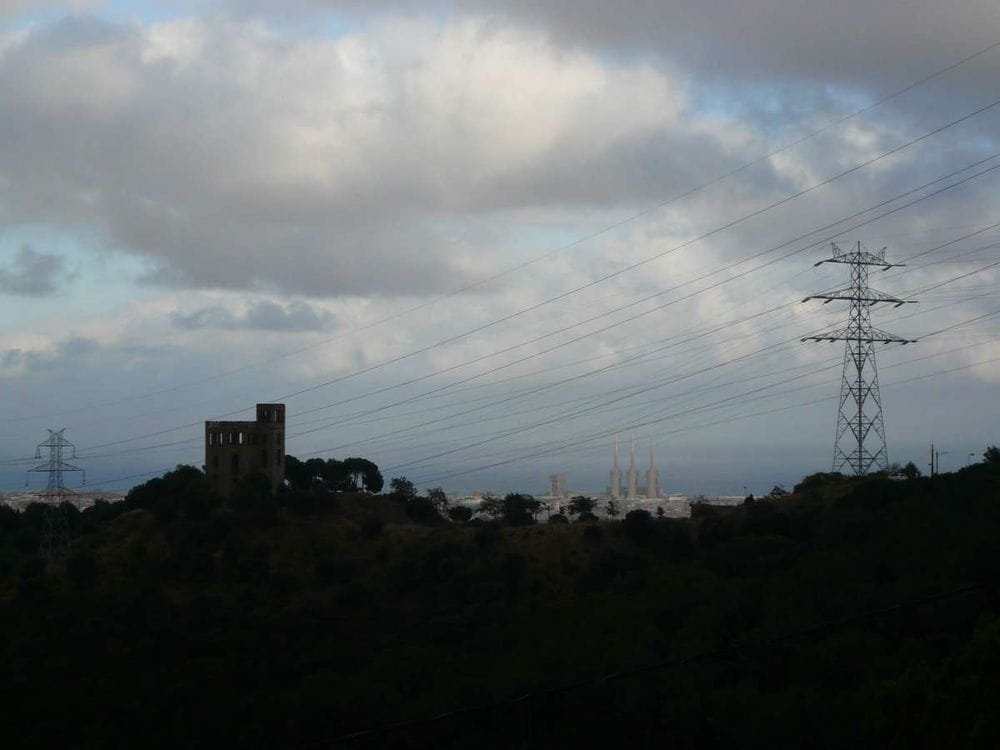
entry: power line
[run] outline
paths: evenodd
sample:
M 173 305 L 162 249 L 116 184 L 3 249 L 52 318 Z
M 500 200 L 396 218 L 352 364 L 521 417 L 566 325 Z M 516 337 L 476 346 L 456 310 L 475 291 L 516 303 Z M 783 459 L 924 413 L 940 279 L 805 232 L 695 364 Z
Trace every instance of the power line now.
M 761 313 L 757 313 L 738 319 L 714 326 L 714 327 L 698 332 L 678 334 L 663 340 L 668 341 L 679 338 L 683 338 L 683 340 L 661 348 L 660 350 L 671 348 L 679 344 L 686 344 L 710 334 L 726 328 L 744 323 L 761 315 L 785 308 L 792 303 L 789 303 L 766 310 Z M 201 438 L 197 437 L 150 446 L 141 446 L 131 450 L 100 454 L 93 454 L 86 456 L 89 458 L 96 458 L 121 455 L 149 450 L 188 444 L 195 442 Z M 562 380 L 544 387 L 545 389 L 558 386 L 587 375 L 594 374 L 618 365 L 618 362 L 616 364 L 594 371 Z M 335 446 L 319 451 L 314 451 L 304 455 L 313 455 L 319 453 L 330 452 L 341 448 L 350 446 L 355 443 L 348 443 Z M 433 420 L 406 429 L 415 429 L 419 427 L 426 427 L 441 420 Z M 314 431 L 310 430 L 303 433 L 293 433 L 288 436 L 288 439 L 292 439 Z M 934 286 L 939 286 L 967 276 L 968 274 L 967 273 L 936 285 Z M 497 405 L 511 399 L 510 397 L 491 404 L 487 404 L 484 408 Z M 949 303 L 932 309 L 925 312 L 930 312 L 948 306 L 953 303 Z M 538 391 L 543 389 L 539 387 L 536 387 L 528 392 L 520 395 L 531 395 L 531 391 Z M 938 246 L 942 247 L 952 244 L 952 241 Z M 452 418 L 459 415 L 452 414 L 447 418 Z M 373 438 L 363 441 L 356 442 L 370 442 Z M 980 319 L 978 318 L 967 322 L 973 322 Z M 648 387 L 641 389 L 648 390 Z M 988 315 L 980 317 L 990 317 Z M 908 269 L 911 271 L 917 269 Z
M 835 127 L 881 106 L 1000 47 L 1000 41 L 996 41 L 959 60 L 878 98 L 870 104 L 857 109 L 776 148 L 731 170 L 661 202 L 540 255 L 416 305 L 338 335 L 261 360 L 256 361 L 209 376 L 191 380 L 169 387 L 64 411 L 16 418 L 8 421 L 18 421 L 46 418 L 116 405 L 173 392 L 191 386 L 213 381 L 324 346 L 411 314 L 445 300 L 472 290 L 613 231 L 653 212 L 680 201 L 739 174 Z
M 577 338 L 560 344 L 538 353 L 536 353 L 510 363 L 505 364 L 491 370 L 486 373 L 480 373 L 458 381 L 458 383 L 462 383 L 513 365 L 541 355 L 596 334 L 610 329 L 631 321 L 660 309 L 696 296 L 709 290 L 730 282 L 737 278 L 743 277 L 752 272 L 760 269 L 791 255 L 797 254 L 820 244 L 828 240 L 824 239 L 808 246 L 791 252 L 777 259 L 773 259 L 756 267 L 727 278 L 704 288 L 698 290 L 684 297 L 670 301 L 652 310 L 648 310 L 621 321 L 615 323 L 602 329 L 596 331 L 592 331 Z M 667 291 L 671 291 L 697 281 L 702 280 L 721 271 L 728 270 L 749 260 L 756 258 L 797 241 L 803 237 L 807 237 L 818 233 L 843 222 L 870 212 L 876 208 L 884 206 L 896 201 L 901 197 L 912 194 L 921 190 L 929 186 L 950 178 L 993 159 L 999 154 L 995 154 L 985 159 L 981 159 L 967 166 L 952 172 L 945 176 L 929 182 L 917 188 L 907 191 L 887 200 L 881 202 L 861 211 L 855 213 L 831 223 L 826 226 L 799 236 L 782 244 L 756 254 L 740 261 L 735 262 L 724 267 L 718 271 L 714 271 L 692 280 L 678 285 Z M 886 211 L 879 215 L 855 224 L 847 230 L 842 231 L 849 231 L 881 219 L 888 215 L 895 213 L 922 201 L 932 198 L 946 191 L 991 172 L 997 169 L 1000 165 L 993 165 L 995 166 L 985 168 L 976 173 L 966 177 L 906 203 Z M 177 430 L 201 425 L 201 420 L 172 428 L 165 429 L 139 436 L 101 444 L 95 446 L 91 446 L 88 450 L 95 450 L 137 440 L 169 433 Z M 555 334 L 551 333 L 514 346 L 502 351 L 508 351 L 531 342 L 540 340 Z M 434 393 L 454 386 L 457 383 L 451 383 L 434 390 L 428 393 Z M 431 375 L 425 375 L 407 382 L 413 382 L 431 377 L 434 374 L 440 374 L 440 371 Z M 371 413 L 389 408 L 399 404 L 392 404 L 369 411 Z M 661 292 L 642 299 L 640 302 L 659 296 L 667 292 Z M 230 416 L 247 410 L 242 409 L 235 412 L 231 412 L 221 416 Z M 579 323 L 556 332 L 556 333 L 567 330 L 581 324 Z M 462 366 L 469 363 L 464 363 L 454 367 L 446 368 L 446 371 Z M 596 316 L 588 320 L 595 320 L 610 313 Z M 325 408 L 344 402 L 334 402 L 334 404 L 329 404 L 321 408 Z M 636 302 L 624 307 L 633 306 Z M 306 412 L 312 411 L 316 411 L 319 409 L 313 409 Z M 493 356 L 497 353 L 495 353 L 486 356 Z M 994 104 L 1000 104 L 999 100 Z M 947 245 L 952 243 L 944 243 Z M 405 401 L 400 403 L 404 403 L 410 399 Z
M 617 433 L 640 430 L 681 416 L 710 408 L 719 404 L 733 401 L 735 396 L 723 401 L 653 419 L 618 425 L 598 431 L 562 444 L 555 452 L 561 452 L 569 448 L 574 448 L 597 440 L 606 439 Z M 474 467 L 470 469 L 442 473 L 426 478 L 420 478 L 420 483 L 435 482 L 445 479 L 468 474 L 546 455 L 552 451 L 537 452 L 539 448 L 544 448 L 544 444 L 532 446 L 533 453 L 523 453 L 517 457 Z M 965 370 L 999 361 L 1000 356 L 975 363 L 969 364 L 890 384 L 897 385 L 923 379 Z M 938 356 L 944 353 L 936 353 L 895 365 L 889 365 L 892 367 Z M 973 319 L 977 321 L 987 317 L 1000 315 L 1000 309 Z M 797 405 L 802 406 L 834 399 L 836 397 L 830 397 Z M 833 368 L 825 367 L 819 370 L 792 379 L 797 379 Z M 739 397 L 745 397 L 761 390 L 756 390 L 738 394 Z M 948 328 L 952 329 L 971 323 L 971 320 Z M 941 332 L 923 335 L 923 340 Z M 979 343 L 962 348 L 983 345 Z M 781 407 L 778 411 L 793 407 Z
M 272 401 L 286 401 L 296 397 L 405 360 L 417 355 L 468 337 L 543 307 L 604 282 L 715 235 L 752 218 L 756 217 L 842 178 L 887 158 L 946 130 L 973 118 L 1000 105 L 1000 98 L 990 103 L 912 139 L 896 147 L 892 148 L 799 191 L 723 224 L 696 237 L 579 286 L 479 326 L 377 363 L 317 384 L 275 397 Z M 906 207 L 994 170 L 1000 165 L 981 170 L 981 172 L 882 215 L 886 216 Z M 200 421 L 134 438 L 126 438 L 118 441 L 91 446 L 91 450 L 199 425 Z M 799 238 L 756 254 L 728 266 L 724 270 L 761 256 L 795 241 Z M 982 159 L 960 170 L 952 175 L 996 158 L 998 153 Z M 220 419 L 238 414 L 248 410 L 244 408 L 216 416 Z M 703 276 L 677 286 L 673 289 L 681 288 L 704 278 Z M 824 230 L 825 228 L 802 235 L 807 236 Z M 949 177 L 945 176 L 928 184 L 933 184 Z M 877 205 L 886 205 L 890 200 Z M 729 280 L 714 285 L 719 286 Z M 741 274 L 732 278 L 740 278 Z
M 367 443 L 380 438 L 424 428 L 456 417 L 490 408 L 547 390 L 563 386 L 589 376 L 600 374 L 629 363 L 616 363 L 540 386 L 505 397 L 491 403 L 474 407 L 462 412 L 447 415 L 396 430 L 371 438 L 344 443 L 321 450 L 308 453 L 306 455 L 330 452 L 355 445 Z M 654 353 L 662 352 L 730 327 L 740 325 L 767 314 L 787 308 L 794 303 L 786 303 L 775 307 L 719 325 L 665 346 L 642 355 L 635 359 L 643 359 Z M 935 288 L 962 278 L 970 274 L 963 274 L 930 287 Z M 288 439 L 291 439 L 315 432 L 315 430 L 305 430 L 307 431 L 290 434 Z M 700 374 L 708 370 L 727 365 L 728 363 L 714 364 L 709 368 L 699 370 L 692 374 Z M 666 340 L 677 339 L 676 335 Z M 657 359 L 667 355 L 660 354 Z

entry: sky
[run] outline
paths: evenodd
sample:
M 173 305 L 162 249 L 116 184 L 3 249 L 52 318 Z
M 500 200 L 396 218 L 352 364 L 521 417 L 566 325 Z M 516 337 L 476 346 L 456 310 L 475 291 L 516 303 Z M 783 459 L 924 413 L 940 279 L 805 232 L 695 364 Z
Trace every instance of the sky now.
M 996 290 L 1000 247 L 1000 13 L 992 2 L 809 3 L 790 0 L 607 3 L 588 0 L 414 2 L 175 0 L 3 0 L 0 14 L 0 489 L 43 485 L 44 475 L 26 473 L 48 429 L 65 429 L 90 488 L 125 488 L 181 463 L 202 465 L 204 420 L 251 417 L 256 401 L 288 404 L 288 452 L 303 458 L 363 456 L 425 488 L 543 492 L 550 474 L 566 473 L 571 489 L 592 494 L 605 489 L 615 434 L 645 468 L 652 439 L 664 490 L 689 494 L 759 493 L 831 466 L 843 345 L 802 341 L 802 337 L 845 324 L 846 307 L 802 299 L 849 283 L 844 266 L 815 263 L 858 241 L 906 267 L 873 272 L 871 285 L 918 304 L 873 309 L 873 324 L 918 343 L 881 347 L 878 362 L 890 462 L 926 464 L 934 442 L 944 471 L 964 465 L 1000 439 L 1000 301 Z

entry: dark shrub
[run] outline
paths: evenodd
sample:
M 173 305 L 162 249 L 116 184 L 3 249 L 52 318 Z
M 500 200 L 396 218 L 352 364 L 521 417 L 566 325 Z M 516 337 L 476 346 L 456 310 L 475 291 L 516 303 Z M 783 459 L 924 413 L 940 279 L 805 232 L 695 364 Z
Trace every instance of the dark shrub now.
M 383 534 L 384 523 L 381 518 L 373 517 L 368 517 L 362 521 L 361 526 L 362 535 L 367 539 L 374 539 L 379 537 Z
M 530 495 L 516 493 L 512 493 L 505 496 L 502 502 L 502 520 L 509 525 L 528 525 L 535 522 L 535 515 L 539 512 L 540 502 Z
M 603 538 L 603 532 L 600 526 L 595 524 L 585 526 L 583 533 L 583 538 L 589 542 L 596 544 L 600 543 Z
M 560 513 L 558 513 L 553 515 L 548 519 L 548 523 L 553 524 L 568 524 L 569 520 L 566 516 Z
M 17 529 L 19 517 L 17 512 L 9 506 L 5 505 L 0 505 L 0 533 L 4 533 L 11 532 Z
M 449 509 L 447 513 L 450 520 L 456 523 L 466 523 L 471 520 L 473 513 L 472 509 L 462 505 L 458 505 Z
M 66 572 L 69 579 L 78 586 L 83 587 L 88 587 L 92 585 L 97 577 L 97 565 L 95 557 L 90 551 L 83 550 L 78 551 L 71 555 L 67 561 Z
M 639 543 L 648 543 L 654 536 L 656 529 L 655 523 L 652 516 L 648 511 L 641 509 L 635 509 L 627 513 L 622 523 L 623 529 L 626 536 L 634 542 Z
M 496 545 L 500 538 L 500 528 L 498 524 L 494 522 L 485 523 L 475 531 L 474 540 L 478 547 L 485 549 Z
M 750 533 L 761 534 L 776 534 L 786 536 L 790 535 L 790 524 L 788 516 L 783 508 L 777 507 L 774 503 L 766 501 L 760 501 L 744 509 L 745 523 L 745 530 Z
M 317 496 L 312 491 L 295 489 L 281 495 L 281 498 L 288 509 L 293 514 L 299 516 L 307 516 L 312 514 L 319 508 L 319 502 Z
M 845 481 L 845 477 L 840 472 L 818 472 L 803 478 L 803 480 L 794 486 L 793 492 L 798 493 L 804 490 L 814 489 L 820 487 Z
M 434 525 L 440 523 L 442 519 L 433 503 L 425 497 L 417 496 L 412 498 L 405 503 L 406 514 L 414 521 L 421 524 Z

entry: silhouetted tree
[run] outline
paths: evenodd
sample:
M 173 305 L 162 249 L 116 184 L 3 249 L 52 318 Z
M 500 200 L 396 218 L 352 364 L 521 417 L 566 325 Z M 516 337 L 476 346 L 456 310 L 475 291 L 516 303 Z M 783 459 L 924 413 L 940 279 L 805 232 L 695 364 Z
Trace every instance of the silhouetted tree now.
M 651 514 L 647 511 L 643 509 L 635 509 L 628 512 L 625 516 L 622 523 L 626 536 L 636 542 L 643 543 L 650 540 L 655 532 L 654 520 Z
M 987 465 L 996 466 L 1000 466 L 1000 448 L 994 445 L 992 445 L 987 447 L 983 454 L 983 460 Z
M 620 509 L 617 503 L 613 500 L 609 500 L 605 507 L 605 511 L 609 518 L 613 520 L 620 515 Z
M 128 494 L 124 502 L 126 508 L 144 508 L 152 511 L 162 523 L 170 522 L 181 512 L 200 518 L 207 514 L 209 508 L 219 507 L 221 499 L 209 485 L 203 472 L 192 466 L 179 464 L 175 469 L 135 487 Z
M 458 523 L 465 523 L 472 519 L 473 510 L 463 505 L 457 505 L 448 509 L 447 514 L 452 521 Z
M 432 488 L 427 491 L 427 498 L 439 513 L 444 514 L 448 508 L 449 502 L 445 493 L 440 487 L 436 488 Z
M 908 479 L 915 479 L 921 477 L 921 471 L 912 461 L 908 461 L 900 470 L 901 474 Z
M 311 458 L 303 462 L 291 455 L 285 455 L 285 478 L 291 485 L 293 489 L 308 490 L 312 488 L 314 479 L 322 477 L 326 462 L 320 458 Z
M 535 522 L 535 517 L 540 507 L 540 502 L 530 495 L 517 493 L 509 493 L 503 500 L 503 506 L 502 517 L 505 522 L 511 525 L 527 525 Z
M 594 508 L 596 507 L 597 501 L 591 498 L 584 496 L 576 496 L 571 499 L 568 508 L 569 515 L 573 515 L 592 514 Z
M 379 493 L 383 489 L 384 481 L 378 466 L 368 459 L 353 457 L 348 457 L 343 462 L 343 469 L 350 484 L 350 489 L 373 493 Z
M 656 510 L 656 514 L 658 519 L 663 519 L 665 516 L 665 512 L 662 506 L 657 506 Z
M 478 512 L 489 517 L 494 520 L 500 519 L 504 511 L 503 501 L 499 498 L 492 495 L 485 495 L 477 508 Z
M 414 484 L 405 477 L 395 477 L 390 480 L 390 491 L 389 496 L 393 499 L 397 501 L 406 503 L 414 499 L 417 494 Z

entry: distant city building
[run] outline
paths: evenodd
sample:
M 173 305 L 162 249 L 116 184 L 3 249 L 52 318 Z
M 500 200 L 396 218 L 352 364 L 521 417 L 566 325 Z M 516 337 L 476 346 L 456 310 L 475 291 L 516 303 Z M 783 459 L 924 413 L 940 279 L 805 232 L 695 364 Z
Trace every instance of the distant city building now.
M 208 481 L 216 491 L 223 495 L 229 495 L 243 477 L 259 472 L 267 477 L 272 490 L 276 490 L 284 480 L 284 458 L 285 404 L 256 404 L 256 421 L 205 421 L 205 470 Z
M 564 474 L 554 474 L 549 476 L 549 496 L 556 498 L 564 498 L 569 496 L 569 491 L 567 487 L 567 476 Z

